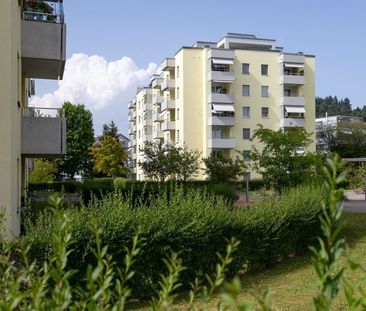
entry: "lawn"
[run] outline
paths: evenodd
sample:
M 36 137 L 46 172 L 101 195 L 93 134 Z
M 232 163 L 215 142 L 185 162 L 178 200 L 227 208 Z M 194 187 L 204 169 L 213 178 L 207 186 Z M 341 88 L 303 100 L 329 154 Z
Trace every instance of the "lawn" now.
M 242 282 L 245 289 L 240 298 L 246 301 L 253 301 L 252 297 L 249 293 L 252 289 L 254 285 L 260 288 L 271 288 L 271 299 L 273 310 L 302 310 L 300 311 L 314 310 L 312 302 L 312 299 L 317 290 L 318 281 L 309 255 L 295 257 L 290 258 L 278 264 L 271 269 L 254 273 L 250 273 L 242 277 Z M 342 216 L 345 225 L 344 234 L 349 245 L 349 249 L 346 254 L 355 261 L 366 266 L 366 214 L 351 214 L 349 213 Z M 345 305 L 346 300 L 342 289 L 336 303 L 335 310 L 346 310 Z M 186 310 L 187 305 L 184 299 L 171 310 Z M 345 276 L 349 280 L 356 280 L 358 275 L 347 270 Z M 346 258 L 343 258 L 341 265 L 346 262 Z M 215 308 L 214 301 L 210 310 Z

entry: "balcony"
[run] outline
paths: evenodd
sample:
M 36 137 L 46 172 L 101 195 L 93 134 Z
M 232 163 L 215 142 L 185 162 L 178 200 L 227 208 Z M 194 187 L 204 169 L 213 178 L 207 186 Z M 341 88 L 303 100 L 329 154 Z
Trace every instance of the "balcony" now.
M 152 100 L 152 104 L 155 105 L 159 104 L 163 101 L 164 97 L 159 95 L 153 95 Z
M 143 142 L 147 142 L 150 141 L 148 142 L 152 141 L 152 135 L 150 134 L 146 135 L 144 135 L 142 136 L 142 140 Z
M 66 121 L 60 109 L 27 107 L 22 109 L 21 130 L 21 152 L 24 157 L 35 158 L 41 157 L 39 158 L 57 157 L 66 154 Z
M 208 51 L 208 58 L 214 58 L 225 59 L 229 59 L 233 60 L 235 56 L 235 51 L 233 50 L 227 49 L 213 48 Z
M 226 83 L 235 83 L 235 74 L 234 72 L 226 71 L 217 71 L 211 70 L 213 71 L 209 71 L 208 76 L 208 81 Z
M 286 74 L 285 74 L 280 77 L 280 84 L 284 84 L 299 85 L 304 85 L 305 83 L 305 77 L 304 75 Z
M 137 130 L 136 125 L 133 125 L 132 130 L 132 131 L 134 134 Z
M 175 121 L 171 121 L 165 120 L 164 121 L 161 126 L 162 131 L 176 130 L 175 129 Z
M 145 119 L 142 121 L 142 125 L 143 127 L 152 126 L 152 119 Z
M 49 79 L 62 79 L 66 60 L 66 24 L 64 24 L 64 18 L 62 5 L 62 1 L 52 0 L 54 1 L 46 1 L 42 2 L 44 5 L 42 9 L 36 9 L 30 4 L 25 3 L 23 11 L 23 19 L 21 25 L 21 44 L 22 70 L 26 77 L 32 78 Z
M 170 70 L 175 69 L 175 59 L 173 58 L 166 58 L 161 64 L 160 68 L 162 71 L 166 71 Z
M 155 122 L 163 121 L 164 117 L 163 116 L 160 112 L 156 111 L 153 111 L 152 117 L 152 121 Z
M 305 126 L 305 119 L 303 118 L 281 118 L 280 121 L 280 126 L 281 128 L 292 127 L 299 127 L 304 128 Z
M 164 134 L 162 130 L 160 130 L 154 129 L 153 132 L 153 139 L 159 139 L 164 138 Z
M 304 106 L 305 104 L 305 98 L 302 96 L 282 96 L 280 100 L 281 105 L 290 106 Z
M 208 126 L 233 126 L 236 124 L 235 119 L 235 117 L 228 117 L 214 116 L 210 116 L 208 119 Z
M 234 149 L 236 146 L 236 139 L 230 138 L 213 138 L 208 140 L 208 148 L 227 149 Z
M 161 90 L 163 91 L 170 90 L 174 90 L 175 88 L 175 80 L 173 79 L 168 79 L 166 78 L 162 81 L 161 86 Z
M 136 118 L 136 116 L 137 114 L 135 110 L 133 111 L 132 112 L 132 120 L 135 120 Z
M 291 63 L 300 64 L 304 64 L 305 60 L 305 56 L 302 54 L 293 54 L 287 53 L 289 54 L 281 54 L 279 58 L 279 62 L 282 63 Z
M 235 100 L 235 94 L 231 93 L 227 94 L 221 93 L 210 93 L 208 96 L 208 103 L 221 103 L 230 104 L 234 104 Z
M 154 88 L 159 88 L 161 84 L 162 80 L 162 76 L 161 78 L 160 75 L 155 74 L 151 77 L 150 82 L 151 80 L 151 87 Z
M 170 100 L 166 98 L 165 98 L 161 104 L 161 111 L 163 111 L 171 109 L 175 109 L 176 105 L 175 104 L 175 100 Z

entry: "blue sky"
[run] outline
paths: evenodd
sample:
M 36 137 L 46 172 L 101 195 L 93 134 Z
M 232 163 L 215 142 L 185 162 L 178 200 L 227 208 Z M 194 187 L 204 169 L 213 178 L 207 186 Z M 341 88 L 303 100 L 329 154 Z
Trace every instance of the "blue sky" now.
M 363 89 L 365 84 L 366 62 L 366 1 L 362 0 L 339 1 L 317 0 L 296 1 L 284 0 L 273 1 L 267 0 L 227 0 L 223 1 L 187 0 L 148 0 L 113 0 L 101 1 L 63 0 L 67 26 L 67 57 L 71 58 L 75 54 L 83 53 L 83 57 L 73 58 L 70 64 L 65 88 L 69 91 L 77 81 L 87 79 L 81 75 L 72 78 L 73 65 L 83 62 L 84 66 L 101 63 L 107 66 L 109 61 L 122 76 L 132 78 L 119 78 L 124 86 L 110 91 L 106 100 L 99 104 L 92 93 L 83 97 L 80 90 L 74 92 L 83 103 L 92 110 L 97 134 L 102 124 L 112 119 L 116 121 L 122 133 L 127 134 L 127 102 L 134 94 L 137 85 L 144 83 L 155 67 L 151 63 L 159 64 L 163 58 L 172 56 L 183 45 L 191 45 L 196 41 L 215 41 L 227 32 L 250 33 L 260 37 L 277 39 L 277 45 L 284 47 L 285 51 L 292 52 L 302 51 L 307 54 L 316 54 L 316 96 L 336 95 L 341 98 L 348 96 L 354 106 L 366 106 L 366 93 Z M 33 102 L 41 105 L 44 94 L 53 93 L 59 89 L 58 81 L 44 81 L 38 80 L 36 89 L 39 101 Z M 93 82 L 88 92 L 99 92 L 100 97 L 104 93 L 95 84 L 99 82 Z M 103 76 L 91 69 L 84 74 Z M 61 91 L 55 98 L 59 101 L 65 93 Z M 109 72 L 107 81 L 115 81 Z M 93 55 L 99 55 L 98 60 L 89 58 Z

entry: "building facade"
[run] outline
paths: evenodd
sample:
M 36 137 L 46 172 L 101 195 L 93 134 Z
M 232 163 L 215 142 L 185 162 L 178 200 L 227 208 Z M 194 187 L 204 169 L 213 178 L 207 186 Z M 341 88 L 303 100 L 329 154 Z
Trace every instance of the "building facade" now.
M 0 131 L 0 209 L 6 237 L 19 236 L 21 211 L 26 193 L 29 159 L 39 157 L 54 157 L 65 153 L 66 142 L 65 137 L 66 120 L 58 109 L 45 109 L 41 107 L 28 107 L 28 98 L 34 94 L 34 81 L 30 78 L 53 79 L 59 79 L 63 76 L 65 61 L 66 26 L 62 9 L 62 0 L 44 1 L 42 9 L 36 9 L 32 7 L 32 2 L 25 1 L 4 0 L 0 2 L 0 11 L 2 15 L 0 22 Z
M 258 124 L 262 124 L 265 128 L 289 130 L 296 127 L 304 128 L 315 137 L 315 56 L 301 53 L 285 53 L 282 48 L 276 47 L 276 40 L 258 38 L 252 35 L 228 33 L 217 42 L 198 42 L 191 47 L 183 47 L 176 53 L 174 58 L 167 58 L 161 63 L 159 75 L 153 75 L 148 86 L 140 89 L 129 104 L 129 110 L 130 160 L 129 165 L 134 176 L 140 180 L 146 179 L 138 163 L 143 161 L 141 151 L 143 144 L 147 141 L 159 140 L 164 143 L 186 144 L 189 149 L 197 149 L 202 153 L 202 157 L 207 157 L 211 154 L 219 152 L 228 157 L 238 156 L 237 150 L 250 152 L 255 141 L 249 141 Z M 315 143 L 308 148 L 315 151 Z M 203 178 L 202 173 L 199 178 Z

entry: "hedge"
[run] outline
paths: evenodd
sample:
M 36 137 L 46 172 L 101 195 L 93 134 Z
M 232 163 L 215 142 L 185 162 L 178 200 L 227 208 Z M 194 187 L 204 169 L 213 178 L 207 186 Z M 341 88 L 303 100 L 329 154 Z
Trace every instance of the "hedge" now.
M 138 231 L 144 239 L 143 252 L 135 264 L 136 276 L 132 279 L 131 287 L 136 296 L 148 296 L 154 291 L 153 284 L 158 284 L 159 277 L 165 270 L 162 259 L 172 252 L 181 252 L 181 257 L 185 260 L 183 264 L 188 268 L 183 274 L 181 280 L 186 287 L 194 279 L 197 274 L 214 273 L 217 260 L 217 252 L 223 253 L 227 243 L 225 239 L 235 237 L 242 242 L 231 266 L 231 276 L 241 270 L 247 271 L 259 266 L 264 267 L 276 263 L 279 258 L 307 249 L 307 247 L 320 232 L 318 219 L 321 212 L 323 195 L 319 188 L 304 186 L 299 188 L 290 190 L 282 196 L 245 208 L 233 208 L 223 197 L 212 196 L 203 191 L 191 190 L 185 193 L 180 187 L 172 191 L 168 200 L 168 192 L 163 192 L 158 196 L 152 198 L 147 207 L 145 202 L 137 203 L 118 192 L 111 193 L 100 199 L 92 200 L 87 207 L 69 211 L 72 221 L 72 235 L 75 240 L 75 246 L 69 262 L 72 269 L 77 269 L 80 273 L 74 277 L 75 283 L 84 278 L 87 265 L 94 263 L 94 257 L 92 253 L 94 237 L 93 224 L 97 223 L 103 231 L 103 245 L 108 245 L 108 251 L 116 262 L 122 262 L 126 247 Z M 23 237 L 23 243 L 29 247 L 29 255 L 39 260 L 52 254 L 51 240 L 53 227 L 59 219 L 46 211 L 37 221 L 35 225 L 28 228 L 27 235 Z

